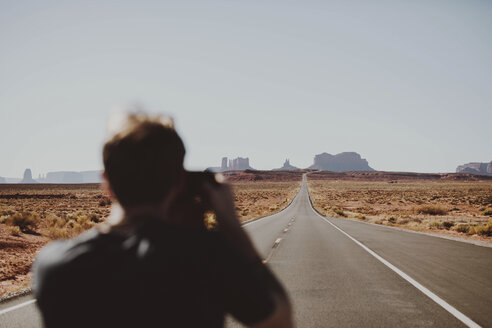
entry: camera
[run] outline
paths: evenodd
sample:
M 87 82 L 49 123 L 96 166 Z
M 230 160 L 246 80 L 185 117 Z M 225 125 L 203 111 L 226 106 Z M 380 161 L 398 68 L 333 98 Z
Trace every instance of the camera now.
M 208 229 L 215 227 L 213 209 L 208 199 L 208 196 L 203 187 L 205 184 L 218 186 L 225 180 L 221 174 L 208 171 L 185 171 L 184 186 L 181 192 L 176 199 L 171 212 L 174 217 L 179 219 L 180 225 L 192 228 L 201 228 Z

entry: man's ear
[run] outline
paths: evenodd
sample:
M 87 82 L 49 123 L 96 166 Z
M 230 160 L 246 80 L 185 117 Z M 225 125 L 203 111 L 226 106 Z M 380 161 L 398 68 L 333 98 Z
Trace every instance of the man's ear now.
M 114 195 L 112 191 L 106 174 L 104 170 L 102 173 L 102 177 L 103 181 L 102 184 L 102 188 L 105 194 L 112 199 L 114 199 Z

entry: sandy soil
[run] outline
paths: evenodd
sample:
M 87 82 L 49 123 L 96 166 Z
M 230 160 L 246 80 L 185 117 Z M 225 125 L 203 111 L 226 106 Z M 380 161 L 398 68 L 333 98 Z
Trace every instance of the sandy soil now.
M 458 175 L 428 175 L 423 178 L 418 178 L 405 176 L 381 175 L 376 179 L 377 173 L 361 176 L 348 174 L 338 175 L 317 173 L 308 175 L 308 185 L 315 208 L 321 213 L 325 215 L 357 220 L 415 230 L 461 237 L 492 242 L 492 180 L 486 177 L 482 180 L 476 176 L 472 176 L 468 179 Z
M 63 185 L 0 185 L 0 296 L 13 292 L 30 285 L 30 268 L 37 251 L 51 240 L 74 236 L 104 220 L 110 212 L 110 201 L 103 194 L 99 184 Z M 23 226 L 23 219 L 26 226 L 25 231 L 16 230 L 17 226 Z M 13 217 L 22 222 L 13 222 Z

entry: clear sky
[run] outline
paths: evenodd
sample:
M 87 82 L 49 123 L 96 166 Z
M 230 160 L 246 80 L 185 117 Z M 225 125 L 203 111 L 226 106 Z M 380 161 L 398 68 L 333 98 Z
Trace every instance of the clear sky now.
M 467 161 L 492 161 L 492 1 L 426 1 L 21 1 L 0 1 L 0 176 L 20 177 L 25 168 L 31 168 L 34 175 L 59 170 L 89 170 L 102 168 L 100 154 L 107 119 L 114 108 L 130 103 L 141 103 L 151 110 L 172 114 L 187 147 L 186 165 L 190 170 L 220 165 L 221 157 L 249 157 L 251 166 L 260 170 L 280 167 L 287 157 L 293 165 L 304 168 L 311 164 L 315 154 L 357 151 L 377 170 L 429 172 L 449 172 Z

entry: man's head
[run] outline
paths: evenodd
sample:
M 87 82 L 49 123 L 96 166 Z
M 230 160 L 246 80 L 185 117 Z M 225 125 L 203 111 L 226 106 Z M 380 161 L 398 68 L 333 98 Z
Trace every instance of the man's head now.
M 118 123 L 110 128 L 110 135 L 103 148 L 103 159 L 106 178 L 115 197 L 123 207 L 159 204 L 172 188 L 176 186 L 182 176 L 185 150 L 182 140 L 174 129 L 172 118 L 161 116 L 152 116 L 147 114 L 139 113 L 137 114 L 128 114 L 123 117 L 119 117 Z

